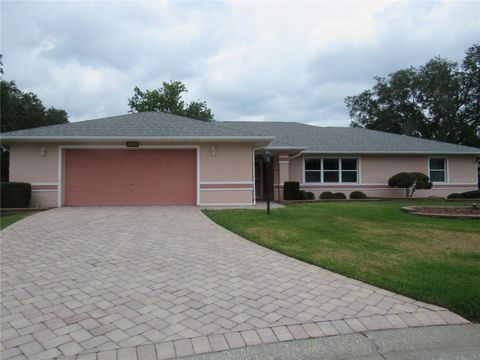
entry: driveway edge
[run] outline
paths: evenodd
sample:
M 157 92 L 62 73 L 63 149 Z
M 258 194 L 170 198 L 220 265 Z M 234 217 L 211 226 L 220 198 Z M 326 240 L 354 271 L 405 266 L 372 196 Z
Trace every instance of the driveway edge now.
M 445 327 L 453 325 L 466 325 L 471 323 L 467 320 L 447 310 L 443 311 L 434 311 L 426 310 L 418 312 L 389 315 L 379 315 L 357 318 L 286 325 L 282 325 L 252 330 L 239 331 L 188 338 L 174 339 L 154 344 L 147 344 L 131 347 L 98 351 L 87 351 L 71 357 L 59 357 L 58 360 L 122 359 L 137 360 L 164 360 L 226 351 L 262 345 L 289 342 L 296 340 L 316 339 L 355 334 L 364 334 L 384 330 L 415 329 L 429 327 Z

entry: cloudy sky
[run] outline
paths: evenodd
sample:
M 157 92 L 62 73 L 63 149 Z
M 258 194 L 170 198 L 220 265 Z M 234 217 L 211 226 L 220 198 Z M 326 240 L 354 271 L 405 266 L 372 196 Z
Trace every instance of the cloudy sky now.
M 66 109 L 72 121 L 126 113 L 134 86 L 152 89 L 171 79 L 184 81 L 189 89 L 188 100 L 206 100 L 218 120 L 297 121 L 320 125 L 348 125 L 350 120 L 344 102 L 346 96 L 353 95 L 373 85 L 373 78 L 412 65 L 418 66 L 437 54 L 460 62 L 467 47 L 480 40 L 480 2 L 385 1 L 381 2 L 203 2 L 49 1 L 1 1 L 1 52 L 4 56 L 5 79 L 16 81 L 21 90 L 36 92 L 45 105 Z

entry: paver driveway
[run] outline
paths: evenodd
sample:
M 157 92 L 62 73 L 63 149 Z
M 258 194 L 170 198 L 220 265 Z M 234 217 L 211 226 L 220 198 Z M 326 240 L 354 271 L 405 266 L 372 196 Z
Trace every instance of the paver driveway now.
M 194 207 L 103 207 L 99 208 L 65 208 L 52 210 L 35 215 L 7 228 L 2 235 L 2 319 L 2 358 L 50 358 L 80 354 L 79 359 L 106 358 L 165 358 L 279 341 L 378 329 L 467 322 L 456 315 L 444 309 L 418 302 L 298 261 L 261 247 L 227 231 L 212 222 Z

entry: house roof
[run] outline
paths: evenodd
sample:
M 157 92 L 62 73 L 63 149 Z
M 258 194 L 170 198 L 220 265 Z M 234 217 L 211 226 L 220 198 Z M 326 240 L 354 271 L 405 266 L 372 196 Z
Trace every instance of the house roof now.
M 337 154 L 346 153 L 392 153 L 467 154 L 480 155 L 480 148 L 469 147 L 442 142 L 360 128 L 348 127 L 321 127 L 294 122 L 260 122 L 228 121 L 223 123 L 230 127 L 259 134 L 267 134 L 275 136 L 268 147 L 272 149 L 299 149 L 306 153 L 333 153 Z
M 292 152 L 349 154 L 350 153 L 388 153 L 469 154 L 480 155 L 480 148 L 476 148 L 365 129 L 345 127 L 321 127 L 294 122 L 244 122 L 236 121 L 214 122 L 205 122 L 184 117 L 158 112 L 143 112 L 76 122 L 1 133 L 2 142 L 33 141 L 134 140 L 217 141 L 221 140 L 236 141 L 258 141 L 263 145 L 269 143 L 268 148 L 287 150 Z
M 13 141 L 60 140 L 80 140 L 87 139 L 91 140 L 116 139 L 167 139 L 196 140 L 203 139 L 256 140 L 271 140 L 273 136 L 253 134 L 247 130 L 230 128 L 219 122 L 206 122 L 170 114 L 158 112 L 143 112 L 96 119 L 34 128 L 8 132 L 1 134 L 2 140 Z

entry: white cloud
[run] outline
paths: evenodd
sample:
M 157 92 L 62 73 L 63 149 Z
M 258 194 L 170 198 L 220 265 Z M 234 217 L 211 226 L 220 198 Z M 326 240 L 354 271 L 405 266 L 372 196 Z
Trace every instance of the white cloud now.
M 479 41 L 479 2 L 471 2 L 231 2 L 2 2 L 2 49 L 6 78 L 16 80 L 21 89 L 36 92 L 46 105 L 66 109 L 73 121 L 128 112 L 127 100 L 132 94 L 133 87 L 154 88 L 171 79 L 184 81 L 189 89 L 188 100 L 206 100 L 219 120 L 280 120 L 299 121 L 329 126 L 349 124 L 344 98 L 371 86 L 375 75 L 383 75 L 409 65 L 420 65 L 437 54 L 460 61 L 467 47 Z

